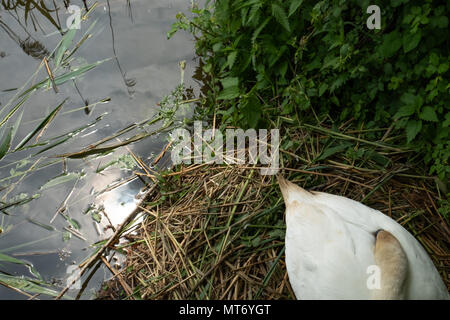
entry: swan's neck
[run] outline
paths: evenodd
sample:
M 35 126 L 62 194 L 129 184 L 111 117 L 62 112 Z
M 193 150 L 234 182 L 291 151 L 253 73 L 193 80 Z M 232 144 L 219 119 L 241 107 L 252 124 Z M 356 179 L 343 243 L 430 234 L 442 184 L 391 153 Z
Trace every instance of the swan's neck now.
M 407 275 L 408 263 L 406 255 L 397 239 L 392 235 L 385 231 L 378 232 L 374 254 L 376 263 L 380 270 L 381 281 L 380 282 L 380 289 L 374 289 L 372 295 L 372 299 L 377 300 L 389 300 L 404 299 L 404 285 Z

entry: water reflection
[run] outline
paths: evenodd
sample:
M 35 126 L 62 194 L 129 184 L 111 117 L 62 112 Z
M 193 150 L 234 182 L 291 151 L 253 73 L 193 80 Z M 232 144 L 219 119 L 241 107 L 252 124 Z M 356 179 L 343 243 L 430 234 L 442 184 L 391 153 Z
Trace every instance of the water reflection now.
M 94 62 L 107 58 L 114 58 L 95 68 L 80 79 L 58 86 L 58 94 L 50 90 L 36 92 L 23 106 L 24 114 L 12 145 L 17 145 L 57 105 L 67 97 L 65 105 L 39 141 L 63 142 L 36 155 L 37 150 L 27 149 L 6 155 L 0 162 L 0 200 L 10 203 L 14 199 L 18 201 L 36 196 L 36 200 L 0 211 L 0 253 L 19 258 L 34 266 L 46 280 L 63 287 L 66 283 L 68 266 L 82 262 L 92 251 L 91 244 L 103 239 L 112 232 L 110 225 L 117 225 L 134 209 L 138 200 L 136 196 L 144 185 L 141 180 L 129 178 L 137 166 L 127 167 L 126 163 L 112 163 L 120 156 L 126 157 L 130 152 L 124 147 L 113 153 L 92 159 L 79 160 L 75 159 L 65 160 L 51 156 L 79 150 L 132 124 L 151 118 L 156 112 L 155 107 L 162 97 L 170 93 L 180 80 L 178 61 L 187 60 L 186 77 L 188 86 L 194 85 L 189 81 L 193 68 L 193 43 L 186 35 L 178 34 L 170 41 L 166 41 L 166 34 L 178 11 L 187 11 L 189 0 L 158 1 L 141 0 L 123 1 L 101 1 L 88 20 L 82 22 L 75 43 L 79 42 L 93 21 L 97 21 L 91 37 L 78 48 L 76 61 Z M 0 12 L 0 110 L 15 93 L 14 88 L 20 88 L 37 69 L 42 60 L 60 41 L 68 14 L 60 2 L 46 1 L 34 2 L 36 6 L 26 7 L 27 1 L 1 1 Z M 128 146 L 129 150 L 148 162 L 152 155 L 158 153 L 166 142 L 165 135 L 152 137 Z M 100 267 L 84 292 L 83 298 L 89 298 L 109 272 Z M 15 275 L 30 276 L 28 268 L 22 265 L 2 264 L 0 270 Z M 0 299 L 25 299 L 22 294 L 0 286 Z M 51 185 L 62 173 L 79 174 L 63 183 Z M 64 1 L 64 5 L 76 4 L 89 9 L 93 4 L 89 1 Z M 68 133 L 74 133 L 73 137 L 65 142 Z M 95 215 L 89 207 L 95 208 L 100 216 Z M 118 137 L 123 141 L 128 135 Z M 78 223 L 79 230 L 72 228 Z M 77 296 L 76 290 L 69 295 Z M 111 187 L 120 184 L 118 188 Z

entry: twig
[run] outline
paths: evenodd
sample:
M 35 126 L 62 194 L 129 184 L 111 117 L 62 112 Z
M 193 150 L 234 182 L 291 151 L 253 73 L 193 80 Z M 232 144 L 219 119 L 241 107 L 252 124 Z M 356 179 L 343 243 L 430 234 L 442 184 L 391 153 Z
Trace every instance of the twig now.
M 121 225 L 117 229 L 113 235 L 97 252 L 86 261 L 79 265 L 83 265 L 77 277 L 75 277 L 70 284 L 69 282 L 66 286 L 59 294 L 55 299 L 59 300 L 67 291 L 86 271 L 89 268 L 102 256 L 106 249 L 113 245 L 118 239 L 123 230 L 136 216 L 140 211 L 139 204 L 135 210 L 133 210 Z M 155 183 L 150 189 L 146 191 L 141 201 L 142 204 L 148 195 L 155 189 L 156 185 Z
M 131 298 L 133 293 L 131 288 L 128 285 L 123 279 L 121 275 L 117 272 L 103 256 L 99 256 L 102 261 L 107 267 L 114 275 L 118 280 L 129 297 Z

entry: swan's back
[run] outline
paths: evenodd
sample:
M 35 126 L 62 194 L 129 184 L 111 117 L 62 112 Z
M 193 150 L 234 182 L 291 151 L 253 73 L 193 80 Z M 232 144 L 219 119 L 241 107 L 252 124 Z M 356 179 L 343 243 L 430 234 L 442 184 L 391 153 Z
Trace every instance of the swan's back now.
M 396 222 L 379 211 L 370 208 L 360 203 L 344 197 L 318 192 L 308 192 L 280 177 L 279 182 L 286 205 L 286 262 L 291 284 L 298 299 L 370 299 L 373 293 L 367 286 L 367 281 L 370 276 L 367 272 L 368 267 L 375 265 L 374 256 L 375 232 L 381 229 L 386 230 L 397 238 L 406 254 L 408 261 L 408 272 L 404 290 L 406 299 L 448 299 L 449 295 L 446 287 L 428 255 L 421 245 L 409 232 Z

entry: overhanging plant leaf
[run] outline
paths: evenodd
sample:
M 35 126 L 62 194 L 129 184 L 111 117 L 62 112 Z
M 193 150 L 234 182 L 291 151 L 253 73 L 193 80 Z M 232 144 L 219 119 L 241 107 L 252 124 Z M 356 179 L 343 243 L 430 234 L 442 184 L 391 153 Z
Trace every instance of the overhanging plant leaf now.
M 289 12 L 288 17 L 289 17 L 300 7 L 303 2 L 303 0 L 293 0 L 290 5 L 289 10 Z
M 422 37 L 422 34 L 420 30 L 417 31 L 417 32 L 413 34 L 409 34 L 403 37 L 403 49 L 405 53 L 406 53 L 416 48 L 420 41 Z
M 422 120 L 429 121 L 437 122 L 438 120 L 438 118 L 435 111 L 432 107 L 429 106 L 425 106 L 419 116 Z
M 227 62 L 229 68 L 232 69 L 233 66 L 236 60 L 237 54 L 239 52 L 235 51 L 233 51 L 228 55 Z
M 285 12 L 283 8 L 278 4 L 277 3 L 273 3 L 272 6 L 272 14 L 278 23 L 279 23 L 289 32 L 291 31 L 289 23 L 288 17 Z
M 237 98 L 240 94 L 239 87 L 237 86 L 233 87 L 230 87 L 225 89 L 218 95 L 217 99 L 220 100 L 227 100 Z
M 405 105 L 400 108 L 394 116 L 393 118 L 396 119 L 398 119 L 402 117 L 409 116 L 413 114 L 414 114 L 415 110 L 415 106 L 411 104 L 409 105 Z
M 217 98 L 217 99 L 222 100 L 233 99 L 239 96 L 240 95 L 239 84 L 239 79 L 236 77 L 228 77 L 221 80 L 222 85 L 224 89 L 221 92 Z
M 412 141 L 417 135 L 420 131 L 422 127 L 422 121 L 418 120 L 409 120 L 406 126 L 407 141 L 408 143 Z
M 224 88 L 224 89 L 232 87 L 234 87 L 238 86 L 239 82 L 239 78 L 235 77 L 228 77 L 221 80 L 222 85 Z
M 250 128 L 256 128 L 261 117 L 262 111 L 262 107 L 258 99 L 254 94 L 250 94 L 242 103 L 242 110 L 245 117 L 246 121 Z
M 254 32 L 252 36 L 252 43 L 254 43 L 261 32 L 264 28 L 269 22 L 271 19 L 271 17 L 267 17 L 264 21 Z
M 388 58 L 392 56 L 399 50 L 402 45 L 401 37 L 400 33 L 396 30 L 386 35 L 383 38 L 383 42 L 381 46 L 379 48 L 381 54 L 384 58 Z

